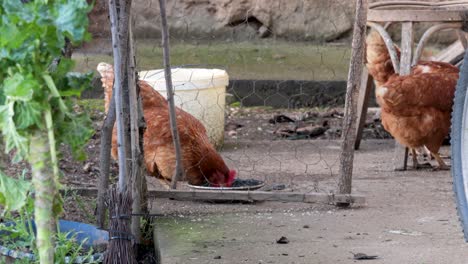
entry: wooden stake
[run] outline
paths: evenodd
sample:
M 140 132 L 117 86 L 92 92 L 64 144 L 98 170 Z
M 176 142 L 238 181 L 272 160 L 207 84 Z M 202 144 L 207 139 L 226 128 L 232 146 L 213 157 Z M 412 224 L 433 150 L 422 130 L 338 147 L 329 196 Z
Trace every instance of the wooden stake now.
M 97 222 L 97 226 L 101 228 L 105 228 L 105 220 L 107 209 L 105 205 L 105 196 L 107 192 L 109 184 L 110 159 L 111 157 L 112 133 L 116 117 L 114 93 L 113 92 L 111 99 L 106 117 L 103 123 L 101 131 L 100 154 L 100 171 L 98 185 L 98 192 L 96 214 Z
M 177 181 L 184 179 L 184 173 L 182 161 L 182 155 L 180 142 L 177 125 L 176 114 L 174 99 L 174 93 L 172 84 L 171 69 L 170 61 L 169 42 L 169 35 L 166 12 L 166 0 L 159 0 L 161 17 L 162 38 L 163 54 L 164 65 L 166 85 L 167 97 L 168 102 L 169 106 L 170 118 L 170 124 L 173 138 L 173 142 L 175 150 L 176 158 L 176 163 L 174 175 L 172 176 L 171 187 L 172 189 L 176 189 Z
M 354 156 L 354 146 L 356 138 L 357 124 L 357 119 L 356 115 L 357 109 L 357 104 L 364 60 L 365 50 L 366 23 L 367 19 L 367 8 L 368 4 L 367 0 L 356 0 L 356 13 L 353 36 L 352 46 L 352 50 L 350 66 L 348 77 L 345 110 L 345 116 L 343 122 L 341 151 L 340 156 L 339 181 L 338 184 L 339 194 L 350 194 L 352 187 L 352 176 Z M 349 203 L 343 203 L 345 206 L 349 205 Z

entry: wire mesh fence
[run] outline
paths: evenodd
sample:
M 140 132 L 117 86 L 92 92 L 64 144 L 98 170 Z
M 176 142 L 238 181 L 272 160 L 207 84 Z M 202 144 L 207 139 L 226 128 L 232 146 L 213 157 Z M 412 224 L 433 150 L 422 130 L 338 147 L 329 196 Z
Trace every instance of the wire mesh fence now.
M 236 178 L 246 180 L 243 184 L 259 183 L 260 190 L 269 191 L 309 193 L 313 192 L 330 193 L 336 190 L 339 165 L 340 139 L 350 51 L 350 35 L 354 13 L 353 3 L 345 4 L 341 1 L 317 1 L 318 5 L 301 1 L 290 3 L 278 1 L 294 18 L 281 15 L 266 3 L 251 4 L 217 1 L 196 2 L 184 1 L 168 1 L 172 71 L 175 103 L 177 107 L 195 117 L 198 121 L 187 121 L 187 117 L 179 114 L 177 118 L 187 179 L 193 185 L 218 186 L 216 172 L 226 170 L 213 156 L 220 155 L 229 169 L 237 171 Z M 140 80 L 147 83 L 159 94 L 166 98 L 166 90 L 160 34 L 160 18 L 157 1 L 134 2 L 137 70 Z M 91 14 L 91 27 L 95 37 L 92 42 L 75 50 L 73 56 L 79 71 L 95 70 L 99 62 L 112 63 L 110 38 L 106 18 L 106 2 L 97 1 L 95 9 Z M 167 145 L 160 133 L 169 123 L 153 116 L 158 109 L 145 109 L 148 139 L 164 151 L 154 151 L 149 147 L 144 151 L 159 157 L 146 164 L 150 174 L 164 177 L 165 181 L 159 181 L 154 177 L 148 177 L 149 189 L 163 190 L 172 176 L 174 165 L 173 148 L 163 149 Z M 389 137 L 380 124 L 377 111 L 375 116 L 370 114 L 364 133 L 364 139 L 380 139 Z M 84 96 L 103 105 L 102 86 L 97 77 L 94 89 Z M 199 121 L 204 127 L 210 143 L 203 141 L 204 129 L 187 129 L 193 126 L 198 127 Z M 318 11 L 322 18 L 320 23 L 308 17 Z M 190 190 L 194 187 L 183 183 L 177 188 Z M 96 119 L 98 131 L 102 110 Z M 258 10 L 271 10 L 269 16 Z M 207 11 L 211 17 L 202 17 Z M 228 18 L 220 19 L 227 12 Z M 207 145 L 213 145 L 213 151 Z M 90 152 L 99 150 L 90 148 Z
M 176 106 L 195 117 L 205 128 L 210 143 L 229 168 L 237 172 L 236 178 L 257 180 L 265 184 L 260 190 L 270 191 L 310 193 L 314 192 L 329 193 L 336 189 L 339 165 L 340 139 L 349 60 L 353 7 L 340 1 L 334 2 L 323 1 L 322 12 L 329 15 L 321 28 L 307 18 L 313 11 L 311 6 L 283 2 L 284 6 L 296 6 L 296 11 L 288 10 L 300 17 L 292 20 L 272 13 L 269 18 L 276 20 L 269 24 L 259 15 L 253 15 L 251 8 L 242 13 L 235 11 L 239 7 L 206 1 L 191 7 L 187 1 L 168 1 L 172 71 Z M 160 19 L 157 1 L 144 1 L 134 6 L 137 68 L 141 80 L 149 84 L 156 92 L 166 98 L 162 51 L 160 37 Z M 105 2 L 98 1 L 91 17 L 91 24 L 94 35 L 93 41 L 76 50 L 73 55 L 78 71 L 94 71 L 99 62 L 112 63 L 111 42 L 108 32 Z M 178 118 L 182 146 L 185 157 L 184 167 L 191 170 L 194 185 L 216 185 L 214 174 L 219 164 L 210 160 L 206 144 L 196 133 L 202 131 L 188 132 L 187 126 L 194 125 L 197 121 L 184 122 Z M 162 190 L 170 181 L 174 159 L 162 160 L 173 153 L 173 149 L 169 148 L 152 154 L 155 158 L 146 162 L 150 174 L 163 176 L 166 181 L 159 181 L 154 177 L 148 177 L 149 189 Z M 217 29 L 214 25 L 202 24 L 199 16 L 205 8 L 219 14 L 224 12 L 241 14 L 237 20 Z M 389 137 L 380 124 L 378 115 L 370 114 L 364 132 L 364 139 L 380 139 Z M 97 77 L 94 89 L 84 96 L 98 103 L 103 102 L 103 89 Z M 146 122 L 154 124 L 157 130 L 161 128 L 155 117 L 146 116 L 157 110 L 145 110 Z M 146 133 L 155 133 L 149 138 L 161 146 L 166 144 L 158 132 L 150 132 L 150 126 Z M 96 118 L 96 130 L 100 129 L 101 110 Z M 192 189 L 185 183 L 180 183 L 178 189 Z M 269 34 L 260 34 L 262 26 L 268 28 Z M 302 21 L 306 26 L 300 29 L 295 23 Z M 95 153 L 98 158 L 98 148 L 88 150 Z M 340 9 L 343 15 L 335 15 Z

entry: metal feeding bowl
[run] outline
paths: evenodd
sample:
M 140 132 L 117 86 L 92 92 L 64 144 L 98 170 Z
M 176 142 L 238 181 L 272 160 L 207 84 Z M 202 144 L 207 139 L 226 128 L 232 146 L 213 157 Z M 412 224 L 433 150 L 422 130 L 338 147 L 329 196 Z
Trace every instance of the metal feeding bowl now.
M 265 184 L 264 182 L 259 180 L 253 179 L 235 179 L 231 187 L 214 187 L 207 185 L 209 184 L 199 186 L 197 185 L 188 185 L 190 188 L 204 190 L 234 190 L 238 191 L 245 190 L 255 190 L 260 188 L 264 186 Z

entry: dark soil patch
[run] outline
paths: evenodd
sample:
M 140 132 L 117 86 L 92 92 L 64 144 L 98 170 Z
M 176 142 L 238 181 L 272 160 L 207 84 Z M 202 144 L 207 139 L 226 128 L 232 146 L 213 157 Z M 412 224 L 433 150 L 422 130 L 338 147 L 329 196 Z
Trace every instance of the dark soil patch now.
M 304 139 L 322 139 L 331 140 L 340 138 L 343 119 L 343 108 L 317 109 L 275 109 L 264 107 L 243 108 L 235 107 L 230 107 L 228 111 L 226 122 L 225 137 L 228 139 L 257 140 L 270 140 L 289 139 L 293 140 Z M 391 135 L 383 129 L 377 108 L 370 108 L 367 116 L 365 126 L 363 132 L 363 139 L 384 139 L 391 138 Z

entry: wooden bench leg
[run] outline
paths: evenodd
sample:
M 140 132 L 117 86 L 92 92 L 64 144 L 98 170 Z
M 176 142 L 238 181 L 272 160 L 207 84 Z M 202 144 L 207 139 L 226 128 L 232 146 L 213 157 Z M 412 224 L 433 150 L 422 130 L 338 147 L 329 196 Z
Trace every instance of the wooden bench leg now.
M 356 139 L 354 149 L 357 150 L 359 149 L 362 138 L 363 130 L 365 125 L 367 113 L 371 90 L 373 87 L 373 80 L 372 76 L 370 76 L 366 67 L 364 67 L 363 70 L 361 80 L 361 85 L 359 93 L 357 115 L 357 119 L 358 123 L 357 126 Z

